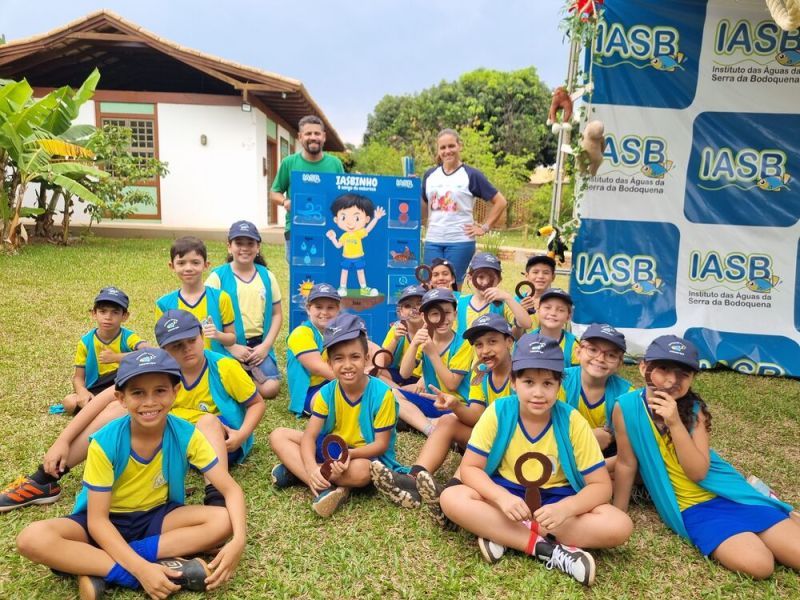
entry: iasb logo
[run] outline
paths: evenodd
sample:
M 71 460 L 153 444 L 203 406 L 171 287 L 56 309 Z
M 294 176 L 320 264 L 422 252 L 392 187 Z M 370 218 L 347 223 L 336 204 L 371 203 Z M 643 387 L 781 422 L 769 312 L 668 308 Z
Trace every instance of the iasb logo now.
M 725 18 L 718 22 L 715 35 L 714 48 L 715 54 L 719 56 L 737 56 L 745 55 L 745 59 L 763 65 L 775 62 L 782 66 L 795 66 L 800 65 L 800 30 L 784 31 L 772 20 L 767 20 L 756 23 L 744 20 L 733 23 Z M 767 58 L 769 60 L 757 60 L 751 57 Z
M 615 254 L 609 257 L 601 253 L 590 254 L 585 252 L 578 254 L 575 259 L 574 270 L 576 280 L 579 285 L 588 287 L 600 284 L 600 288 L 593 292 L 582 291 L 583 294 L 607 291 L 619 294 L 634 293 L 641 295 L 650 296 L 662 293 L 663 282 L 657 272 L 657 261 L 653 256 L 645 255 L 629 255 L 621 253 Z
M 687 59 L 680 50 L 680 33 L 676 28 L 667 26 L 649 26 L 638 23 L 627 28 L 621 23 L 609 23 L 602 20 L 598 25 L 594 56 L 594 61 L 599 67 L 610 68 L 623 64 L 628 64 L 639 69 L 651 68 L 659 71 L 672 72 L 684 69 L 683 63 Z
M 677 354 L 681 356 L 685 354 L 686 349 L 686 345 L 680 342 L 676 341 L 675 342 L 671 342 L 668 346 L 670 353 Z
M 541 354 L 547 342 L 540 341 L 536 341 L 529 344 L 529 349 L 530 353 L 536 353 Z
M 145 352 L 141 353 L 137 360 L 138 364 L 143 365 L 150 364 L 156 362 L 157 358 L 154 354 Z
M 706 253 L 698 251 L 692 251 L 689 256 L 689 280 L 696 282 L 711 282 L 733 290 L 744 289 L 760 294 L 768 294 L 780 283 L 781 278 L 773 273 L 773 262 L 770 256 L 763 254 L 746 254 L 738 252 L 733 252 L 723 256 L 714 250 Z M 733 284 L 732 288 L 724 284 Z
M 164 325 L 167 330 L 170 331 L 174 330 L 178 325 L 178 320 L 174 318 L 170 318 L 172 319 L 167 320 Z
M 607 163 L 626 175 L 633 175 L 639 173 L 649 178 L 662 180 L 673 167 L 673 161 L 667 158 L 667 143 L 663 138 L 652 136 L 640 136 L 633 134 L 617 136 L 609 133 L 605 138 L 605 144 L 604 157 Z M 603 172 L 603 176 L 611 174 L 615 171 Z
M 714 191 L 729 187 L 734 187 L 746 191 L 757 189 L 770 192 L 777 192 L 790 189 L 788 185 L 791 177 L 787 170 L 787 154 L 783 150 L 775 148 L 760 149 L 756 148 L 746 148 L 736 149 L 728 147 L 716 147 L 708 145 L 701 149 L 698 177 L 701 182 L 697 186 L 708 191 Z

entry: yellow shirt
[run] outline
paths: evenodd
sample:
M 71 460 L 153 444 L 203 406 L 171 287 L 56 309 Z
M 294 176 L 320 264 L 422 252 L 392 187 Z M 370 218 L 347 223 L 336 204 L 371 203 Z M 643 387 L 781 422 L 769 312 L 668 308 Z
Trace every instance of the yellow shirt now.
M 470 327 L 474 320 L 481 316 L 490 312 L 491 302 L 487 302 L 482 306 L 476 306 L 476 301 L 473 295 L 468 302 L 466 310 L 466 315 L 467 323 L 462 327 L 454 321 L 453 327 L 455 331 L 459 326 L 462 332 Z M 503 316 L 508 323 L 513 327 L 515 323 L 515 318 L 508 304 L 504 302 L 503 307 Z
M 96 441 L 92 440 L 88 449 L 87 458 L 82 481 L 90 491 L 111 492 L 110 513 L 123 513 L 147 511 L 166 503 L 168 499 L 168 486 L 163 474 L 163 459 L 161 445 L 153 456 L 149 458 L 138 456 L 132 448 L 127 466 L 115 482 L 113 465 Z M 214 466 L 218 459 L 210 444 L 201 432 L 195 429 L 187 447 L 187 458 L 189 463 L 200 471 L 205 472 Z
M 292 331 L 287 340 L 287 347 L 293 352 L 296 357 L 308 352 L 319 352 L 323 361 L 327 361 L 327 352 L 324 348 L 321 353 L 315 341 L 313 332 L 307 325 L 300 325 Z M 315 386 L 326 381 L 326 379 L 318 375 L 309 373 L 310 379 L 310 386 Z
M 95 331 L 93 340 L 95 355 L 98 359 L 101 352 L 107 349 L 115 353 L 124 353 L 121 347 L 122 333 L 121 329 L 117 336 L 108 342 L 101 340 Z M 74 366 L 85 368 L 88 355 L 88 350 L 81 338 L 77 345 L 74 361 Z M 107 374 L 117 371 L 120 363 L 102 363 L 98 360 L 97 362 L 98 374 L 101 377 Z M 134 351 L 143 340 L 136 334 L 132 332 L 128 338 L 128 346 Z
M 342 246 L 342 257 L 348 259 L 356 259 L 364 256 L 363 246 L 361 240 L 367 236 L 368 232 L 364 229 L 360 229 L 355 231 L 342 233 L 339 242 Z
M 469 378 L 474 358 L 474 354 L 472 346 L 465 340 L 461 340 L 461 344 L 458 348 L 454 349 L 454 345 L 459 341 L 454 338 L 450 344 L 439 354 L 445 365 L 451 372 L 461 374 Z M 452 390 L 446 387 L 437 374 L 435 382 L 425 382 L 427 386 L 432 383 L 445 393 L 457 396 L 466 403 L 469 387 L 463 383 L 458 387 L 463 389 L 465 393 L 461 393 L 457 390 Z M 417 349 L 416 358 L 417 364 L 412 374 L 417 377 L 423 377 L 423 361 L 430 360 L 424 355 L 421 346 Z
M 265 328 L 264 318 L 266 299 L 266 290 L 260 276 L 256 272 L 249 281 L 242 280 L 234 273 L 238 301 L 246 338 L 250 338 L 262 336 L 270 329 L 268 324 Z M 276 277 L 272 272 L 268 270 L 268 276 L 271 288 L 272 302 L 273 306 L 281 302 L 281 293 Z M 205 285 L 219 289 L 222 287 L 217 273 L 212 272 L 206 280 Z
M 510 443 L 501 461 L 497 474 L 508 481 L 520 485 L 514 472 L 515 463 L 522 454 L 533 451 L 542 453 L 549 457 L 553 465 L 553 471 L 549 480 L 540 487 L 549 488 L 570 486 L 559 460 L 557 443 L 551 420 L 534 438 L 530 436 L 519 419 Z M 572 444 L 577 466 L 582 475 L 586 475 L 605 464 L 600 448 L 591 428 L 584 418 L 573 410 L 570 414 L 569 429 L 569 437 Z M 468 445 L 468 449 L 487 457 L 497 435 L 498 425 L 495 404 L 491 404 L 483 414 L 473 429 Z M 535 474 L 529 477 L 535 480 Z M 535 465 L 528 467 L 533 469 Z
M 498 399 L 512 394 L 510 375 L 497 388 L 493 382 L 491 372 L 486 372 L 482 381 L 476 384 L 470 384 L 469 398 L 467 404 L 477 403 L 486 407 Z M 473 373 L 469 373 L 466 377 L 473 377 Z
M 209 316 L 207 305 L 207 294 L 204 292 L 200 299 L 193 305 L 190 304 L 178 293 L 178 309 L 187 311 L 191 313 L 200 321 L 201 325 Z M 224 327 L 234 324 L 235 319 L 232 302 L 230 297 L 225 291 L 220 291 L 219 306 L 219 311 Z M 156 303 L 155 314 L 157 320 L 163 313 Z M 211 339 L 204 339 L 205 349 L 211 349 Z
M 171 413 L 194 424 L 205 414 L 219 415 L 219 410 L 212 397 L 209 381 L 209 370 L 207 361 L 199 377 L 193 382 L 187 382 L 182 376 L 180 385 Z M 241 404 L 246 403 L 256 396 L 256 386 L 252 379 L 237 360 L 226 356 L 217 362 L 218 372 L 224 388 L 233 399 Z
M 361 398 L 349 400 L 337 382 L 334 390 L 335 414 L 336 420 L 331 433 L 342 437 L 350 448 L 363 447 L 366 443 L 362 436 L 359 424 L 359 418 L 361 407 Z M 382 400 L 380 408 L 372 424 L 375 432 L 386 430 L 391 428 L 395 425 L 397 418 L 395 407 L 395 399 L 391 390 L 387 390 Z M 317 392 L 312 400 L 312 414 L 325 419 L 329 413 L 329 407 L 321 393 Z

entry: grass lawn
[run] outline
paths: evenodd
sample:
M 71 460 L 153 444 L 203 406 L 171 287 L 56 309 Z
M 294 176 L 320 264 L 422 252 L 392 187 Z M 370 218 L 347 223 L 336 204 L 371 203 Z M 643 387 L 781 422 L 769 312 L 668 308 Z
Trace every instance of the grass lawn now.
M 597 553 L 597 584 L 589 592 L 570 579 L 514 552 L 492 567 L 482 562 L 473 536 L 464 532 L 442 533 L 425 512 L 399 509 L 370 492 L 359 493 L 329 520 L 322 521 L 310 508 L 310 493 L 300 487 L 280 492 L 271 487 L 269 473 L 276 459 L 266 443 L 267 433 L 277 426 L 302 426 L 286 410 L 286 391 L 267 408 L 252 456 L 233 473 L 246 492 L 249 509 L 249 542 L 235 579 L 213 598 L 315 597 L 404 597 L 514 598 L 551 596 L 561 598 L 800 598 L 799 574 L 780 567 L 769 581 L 755 582 L 722 569 L 665 529 L 652 508 L 632 508 L 635 531 L 628 544 L 618 549 Z M 90 326 L 88 310 L 100 286 L 120 285 L 132 298 L 129 327 L 153 341 L 153 300 L 178 285 L 167 267 L 169 240 L 89 240 L 72 248 L 34 245 L 15 257 L 0 255 L 0 478 L 2 485 L 35 468 L 46 449 L 67 422 L 65 417 L 48 415 L 47 406 L 57 402 L 69 391 L 75 343 Z M 800 503 L 800 386 L 796 381 L 749 377 L 727 371 L 701 374 L 695 389 L 708 400 L 713 416 L 712 444 L 741 471 L 760 475 L 789 502 Z M 0 514 L 0 598 L 75 598 L 75 581 L 60 578 L 16 555 L 14 536 L 31 521 L 67 514 L 80 483 L 80 467 L 65 479 L 63 499 L 55 504 Z M 265 247 L 265 255 L 281 282 L 289 281 L 282 246 Z M 399 458 L 410 464 L 423 441 L 418 435 L 399 434 Z M 210 246 L 212 265 L 224 259 L 224 245 L 215 243 Z M 452 454 L 439 476 L 446 481 L 458 465 Z M 284 330 L 276 348 L 282 365 L 285 357 Z M 640 385 L 641 381 L 633 367 L 624 367 L 624 374 Z M 130 592 L 116 591 L 111 598 L 142 597 Z M 518 274 L 523 265 L 513 265 L 506 272 Z M 190 486 L 201 483 L 193 474 Z M 198 493 L 188 502 L 201 502 Z

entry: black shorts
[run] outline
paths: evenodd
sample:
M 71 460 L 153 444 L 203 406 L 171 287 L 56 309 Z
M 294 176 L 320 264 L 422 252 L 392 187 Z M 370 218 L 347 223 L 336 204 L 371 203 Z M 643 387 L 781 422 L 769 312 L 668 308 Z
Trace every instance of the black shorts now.
M 184 505 L 176 502 L 168 501 L 167 503 L 146 511 L 139 511 L 124 513 L 109 513 L 109 519 L 125 540 L 129 542 L 161 534 L 164 519 L 168 513 Z M 91 544 L 97 547 L 97 544 L 90 535 L 88 527 L 88 516 L 87 512 L 69 514 L 65 517 L 74 521 L 83 527 Z
M 93 395 L 97 395 L 108 388 L 114 385 L 117 373 L 116 369 L 115 371 L 105 374 L 99 377 L 92 387 L 87 388 L 89 392 Z

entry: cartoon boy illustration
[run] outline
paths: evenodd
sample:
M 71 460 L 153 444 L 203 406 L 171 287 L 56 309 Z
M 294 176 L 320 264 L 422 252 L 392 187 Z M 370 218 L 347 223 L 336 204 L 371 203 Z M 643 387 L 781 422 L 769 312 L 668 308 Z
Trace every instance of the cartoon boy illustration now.
M 380 206 L 375 208 L 372 202 L 369 198 L 354 193 L 348 193 L 337 197 L 331 205 L 334 223 L 344 232 L 337 241 L 335 230 L 329 230 L 326 235 L 337 249 L 342 249 L 342 257 L 339 295 L 343 297 L 347 296 L 347 288 L 349 271 L 356 270 L 361 296 L 378 296 L 378 290 L 367 286 L 364 269 L 365 263 L 362 241 L 374 228 L 380 218 L 386 215 L 386 210 Z

